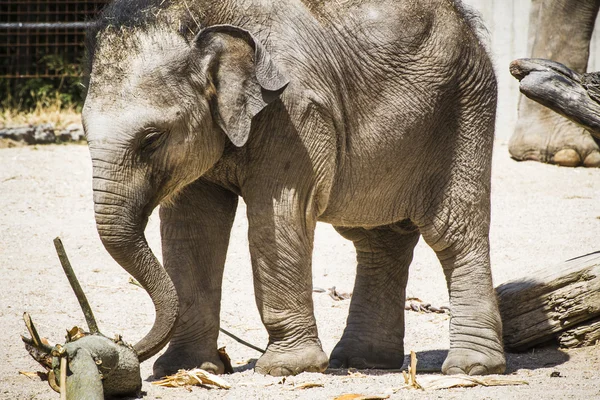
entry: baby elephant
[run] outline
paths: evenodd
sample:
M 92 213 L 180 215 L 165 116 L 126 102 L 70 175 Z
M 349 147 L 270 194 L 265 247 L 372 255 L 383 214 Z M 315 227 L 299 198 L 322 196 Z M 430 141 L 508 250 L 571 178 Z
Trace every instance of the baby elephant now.
M 89 79 L 83 118 L 93 164 L 93 187 L 97 229 L 104 245 L 113 258 L 146 288 L 156 307 L 156 320 L 150 332 L 134 347 L 143 362 L 171 342 L 154 366 L 155 377 L 198 366 L 219 372 L 224 369 L 217 352 L 222 277 L 228 242 L 239 196 L 246 202 L 256 301 L 270 340 L 266 352 L 256 363 L 258 373 L 285 375 L 324 370 L 328 367 L 400 368 L 403 361 L 405 287 L 413 251 L 420 234 L 437 254 L 447 279 L 452 311 L 449 354 L 442 367 L 444 373 L 490 374 L 504 372 L 501 322 L 492 285 L 489 256 L 490 175 L 497 88 L 491 62 L 476 33 L 477 19 L 456 0 L 278 0 L 115 0 L 88 33 Z M 328 222 L 356 246 L 358 265 L 356 283 L 344 334 L 329 358 L 322 350 L 313 313 L 311 262 L 316 221 Z M 159 204 L 164 268 L 149 249 L 144 233 L 149 214 Z

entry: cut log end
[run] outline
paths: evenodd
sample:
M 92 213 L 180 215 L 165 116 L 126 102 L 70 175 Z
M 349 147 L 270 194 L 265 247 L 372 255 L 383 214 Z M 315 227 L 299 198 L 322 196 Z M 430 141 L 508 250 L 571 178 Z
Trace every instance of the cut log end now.
M 575 348 L 596 345 L 600 343 L 600 318 L 580 324 L 575 327 L 562 332 L 558 337 L 558 341 L 561 347 L 566 348 Z
M 568 261 L 538 271 L 529 278 L 507 282 L 496 288 L 503 325 L 505 349 L 515 351 L 523 351 L 533 346 L 559 337 L 559 341 L 564 342 L 566 347 L 573 347 L 575 342 L 593 344 L 596 330 L 596 324 L 588 325 L 591 321 L 600 317 L 600 253 L 594 253 Z M 558 336 L 564 333 L 564 339 Z

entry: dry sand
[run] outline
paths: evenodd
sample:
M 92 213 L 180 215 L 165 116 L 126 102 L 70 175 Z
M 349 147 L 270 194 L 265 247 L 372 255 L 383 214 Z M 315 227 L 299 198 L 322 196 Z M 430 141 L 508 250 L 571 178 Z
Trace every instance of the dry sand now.
M 147 332 L 153 320 L 153 306 L 144 291 L 128 282 L 128 276 L 103 249 L 95 230 L 91 189 L 91 165 L 87 148 L 81 144 L 0 149 L 0 264 L 2 273 L 0 303 L 0 399 L 58 399 L 46 382 L 20 375 L 19 371 L 41 370 L 24 349 L 18 335 L 27 333 L 20 317 L 25 310 L 31 314 L 41 334 L 57 342 L 64 341 L 65 329 L 75 325 L 86 326 L 82 314 L 58 262 L 52 243 L 54 237 L 61 236 L 97 317 L 101 330 L 109 336 L 119 332 L 128 342 L 135 342 Z M 517 163 L 509 158 L 506 145 L 497 142 L 493 167 L 492 264 L 495 284 L 526 275 L 536 269 L 600 249 L 600 170 L 572 169 L 534 163 Z M 529 382 L 524 386 L 465 388 L 426 392 L 405 389 L 392 393 L 404 383 L 401 374 L 382 371 L 362 371 L 365 376 L 349 376 L 346 371 L 333 371 L 323 374 L 304 374 L 284 380 L 254 374 L 251 363 L 259 354 L 222 335 L 218 343 L 225 345 L 238 372 L 225 378 L 234 386 L 229 391 L 195 388 L 191 391 L 153 387 L 147 380 L 151 374 L 152 359 L 142 365 L 143 388 L 148 399 L 228 398 L 327 399 L 346 393 L 390 394 L 392 398 L 496 398 L 583 399 L 600 398 L 600 346 L 564 352 L 553 346 L 535 349 L 523 354 L 508 354 L 508 376 Z M 265 347 L 267 337 L 254 303 L 244 207 L 241 203 L 233 231 L 225 273 L 222 310 L 222 326 L 252 343 Z M 320 224 L 317 230 L 314 257 L 314 286 L 324 288 L 335 286 L 342 291 L 352 291 L 355 267 L 353 245 L 341 238 L 329 225 Z M 448 318 L 444 315 L 407 312 L 405 351 L 414 350 L 424 366 L 439 367 L 448 349 Z M 441 268 L 432 251 L 420 241 L 411 267 L 408 295 L 420 298 L 437 306 L 448 305 L 448 299 Z M 335 301 L 325 293 L 314 293 L 315 311 L 324 350 L 329 353 L 343 332 L 349 301 Z M 151 245 L 159 255 L 158 217 L 154 214 L 146 232 Z M 293 391 L 294 386 L 305 382 L 322 383 L 324 387 Z M 549 377 L 556 370 L 562 377 Z

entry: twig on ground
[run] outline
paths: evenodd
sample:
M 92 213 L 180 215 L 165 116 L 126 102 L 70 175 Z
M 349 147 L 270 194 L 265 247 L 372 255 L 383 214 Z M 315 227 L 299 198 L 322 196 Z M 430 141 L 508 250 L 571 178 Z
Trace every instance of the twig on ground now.
M 410 311 L 420 312 L 427 313 L 437 313 L 441 314 L 451 312 L 448 306 L 435 307 L 428 303 L 423 302 L 421 299 L 414 297 L 410 297 L 406 299 L 405 310 Z
M 244 345 L 257 351 L 261 353 L 265 353 L 265 350 L 262 349 L 247 342 L 222 328 L 218 329 L 223 333 L 235 340 L 239 343 Z
M 340 301 L 350 299 L 352 295 L 352 293 L 341 292 L 337 290 L 335 286 L 332 287 L 328 289 L 328 293 L 331 298 L 336 301 Z

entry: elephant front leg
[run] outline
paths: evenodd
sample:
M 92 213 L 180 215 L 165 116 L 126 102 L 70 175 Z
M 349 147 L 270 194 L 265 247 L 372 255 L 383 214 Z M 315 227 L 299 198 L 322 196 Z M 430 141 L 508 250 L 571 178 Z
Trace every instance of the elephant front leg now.
M 285 199 L 269 198 L 262 201 L 253 202 L 248 200 L 249 239 L 253 268 L 256 301 L 263 322 L 269 334 L 269 342 L 266 352 L 256 363 L 256 372 L 277 376 L 294 375 L 303 372 L 322 372 L 328 367 L 328 358 L 322 349 L 313 312 L 311 263 L 315 223 L 301 207 L 295 196 L 291 195 Z
M 176 288 L 180 305 L 180 314 L 174 334 L 165 353 L 158 358 L 154 365 L 154 378 L 176 373 L 179 369 L 201 368 L 216 373 L 224 373 L 224 368 L 217 351 L 217 339 L 219 334 L 221 289 L 226 253 L 238 199 L 237 195 L 211 183 L 197 181 L 184 189 L 170 205 L 162 206 L 160 211 L 163 258 L 165 268 L 171 277 Z

